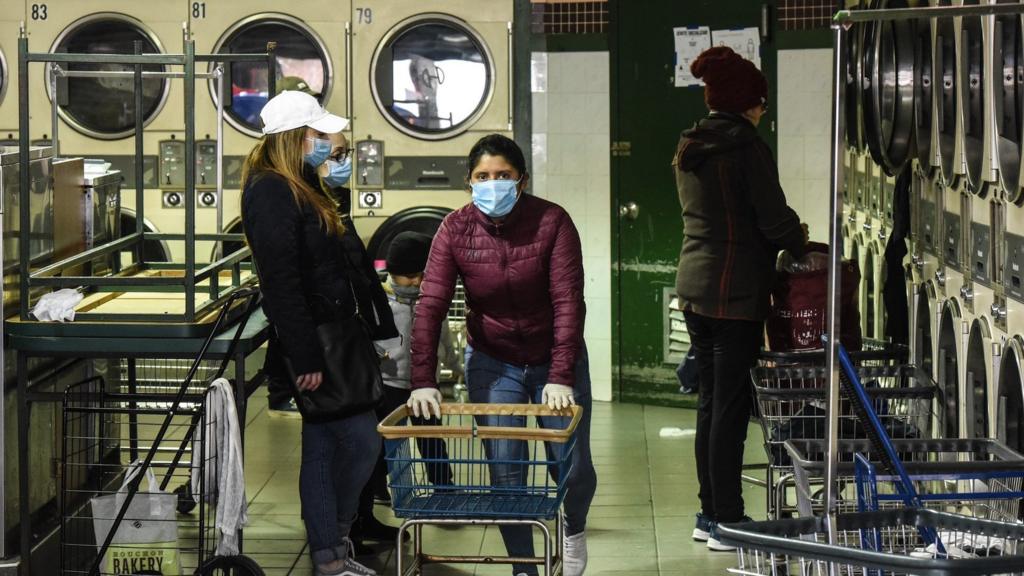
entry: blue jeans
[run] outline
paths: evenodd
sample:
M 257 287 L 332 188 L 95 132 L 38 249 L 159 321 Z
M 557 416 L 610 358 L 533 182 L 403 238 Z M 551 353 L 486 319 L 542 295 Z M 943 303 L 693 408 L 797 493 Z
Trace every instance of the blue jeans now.
M 377 421 L 373 410 L 330 422 L 320 423 L 302 422 L 302 460 L 300 470 L 300 495 L 302 515 L 306 528 L 312 559 L 317 565 L 346 557 L 347 548 L 343 543 L 357 514 L 359 495 L 374 467 L 380 448 L 380 438 L 376 430 Z
M 476 403 L 510 403 L 517 404 L 540 403 L 544 386 L 547 382 L 549 364 L 537 366 L 519 366 L 501 361 L 467 346 L 465 370 L 470 401 Z M 581 350 L 575 366 L 574 399 L 585 410 L 577 429 L 576 443 L 572 456 L 572 468 L 567 481 L 567 490 L 563 505 L 567 535 L 579 534 L 585 529 L 588 512 L 596 490 L 597 481 L 589 444 L 592 400 L 587 352 L 584 345 Z M 511 556 L 524 557 L 534 555 L 532 532 L 528 526 L 501 526 L 501 532 L 507 551 Z M 486 446 L 489 458 L 504 461 L 527 460 L 526 443 L 519 441 L 494 441 Z M 490 467 L 492 483 L 497 486 L 508 485 L 525 485 L 527 469 L 523 466 L 493 463 Z M 503 416 L 480 417 L 480 425 L 522 427 L 526 425 L 525 417 Z M 566 418 L 538 418 L 541 428 L 563 428 L 567 422 Z M 513 565 L 513 573 L 538 574 L 536 565 Z M 549 457 L 556 457 L 563 445 L 551 443 L 547 447 Z

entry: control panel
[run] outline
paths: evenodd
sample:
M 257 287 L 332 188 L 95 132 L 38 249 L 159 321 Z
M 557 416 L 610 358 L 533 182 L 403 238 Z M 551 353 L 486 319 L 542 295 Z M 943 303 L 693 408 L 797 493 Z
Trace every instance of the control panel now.
M 1005 233 L 1006 261 L 1004 272 L 1005 292 L 1008 297 L 1020 302 L 1024 302 L 1024 237 Z
M 961 222 L 960 215 L 952 212 L 945 212 L 943 221 L 944 225 L 943 244 L 943 260 L 947 266 L 953 267 L 960 270 L 961 262 L 960 254 L 961 248 Z
M 185 157 L 186 145 L 184 140 L 172 139 L 159 142 L 159 165 L 158 170 L 159 182 L 157 187 L 163 191 L 162 198 L 162 205 L 169 208 L 184 207 L 185 171 L 186 161 Z M 202 208 L 211 208 L 217 206 L 218 196 L 216 189 L 217 165 L 217 148 L 215 140 L 205 139 L 195 141 L 196 206 Z
M 408 157 L 401 156 L 392 156 L 385 159 L 386 186 L 390 189 L 403 189 L 408 190 L 423 189 L 446 190 L 459 190 L 464 189 L 468 166 L 468 159 L 464 156 Z
M 936 227 L 936 205 L 931 201 L 922 199 L 920 203 L 920 216 L 921 220 L 920 224 L 921 230 L 923 251 L 934 256 L 938 255 L 936 242 L 937 238 L 935 227 Z
M 991 228 L 987 225 L 976 223 L 971 223 L 971 247 L 970 262 L 972 277 L 974 280 L 986 286 L 991 286 L 992 281 L 991 250 Z
M 367 139 L 358 141 L 355 148 L 355 176 L 353 184 L 358 188 L 383 188 L 384 175 L 383 171 L 384 163 L 384 141 Z M 362 207 L 362 199 L 359 203 Z

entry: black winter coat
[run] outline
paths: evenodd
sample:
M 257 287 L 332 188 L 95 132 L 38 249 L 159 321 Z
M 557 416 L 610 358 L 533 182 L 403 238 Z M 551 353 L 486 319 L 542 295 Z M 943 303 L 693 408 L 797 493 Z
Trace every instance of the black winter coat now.
M 682 210 L 684 238 L 679 260 L 676 289 L 684 309 L 715 318 L 762 320 L 768 315 L 777 251 L 787 249 L 799 258 L 804 252 L 804 238 L 798 215 L 788 206 L 780 185 L 778 171 L 769 148 L 759 137 L 753 124 L 741 116 L 716 112 L 682 134 L 676 167 L 677 185 Z
M 244 230 L 259 274 L 264 309 L 271 323 L 275 326 L 283 349 L 296 375 L 323 371 L 324 362 L 315 329 L 317 325 L 351 316 L 357 300 L 362 316 L 370 323 L 373 339 L 396 337 L 397 333 L 387 300 L 360 240 L 351 232 L 341 237 L 329 235 L 322 227 L 314 210 L 310 206 L 298 206 L 286 181 L 273 173 L 251 177 L 242 194 L 242 213 Z M 310 182 L 317 180 L 314 189 L 320 189 L 317 177 L 307 170 Z

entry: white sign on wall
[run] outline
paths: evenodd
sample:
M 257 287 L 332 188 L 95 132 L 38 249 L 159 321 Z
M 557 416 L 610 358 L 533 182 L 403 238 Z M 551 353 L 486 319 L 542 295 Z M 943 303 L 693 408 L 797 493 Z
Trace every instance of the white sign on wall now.
M 711 47 L 711 32 L 709 27 L 701 26 L 697 27 L 674 27 L 675 64 L 674 83 L 676 87 L 700 86 L 704 83 L 693 76 L 690 71 L 690 64 L 705 50 Z
M 761 69 L 760 48 L 760 34 L 759 29 L 755 27 L 739 29 L 716 30 L 711 33 L 713 46 L 726 46 L 731 48 L 735 52 L 741 56 L 754 63 L 757 68 Z

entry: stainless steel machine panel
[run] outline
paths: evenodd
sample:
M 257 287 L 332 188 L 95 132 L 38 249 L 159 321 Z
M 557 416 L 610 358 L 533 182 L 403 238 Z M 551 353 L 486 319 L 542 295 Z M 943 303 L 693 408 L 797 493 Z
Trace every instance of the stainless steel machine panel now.
M 391 156 L 386 158 L 385 163 L 386 184 L 389 188 L 398 189 L 432 189 L 461 190 L 465 188 L 465 175 L 468 170 L 468 159 L 464 156 L 442 157 L 405 157 Z
M 939 255 L 938 235 L 936 229 L 936 207 L 933 201 L 922 200 L 920 209 L 921 219 L 921 240 L 922 250 L 927 253 L 937 256 Z
M 961 264 L 961 248 L 962 242 L 961 219 L 959 213 L 947 212 L 944 213 L 943 225 L 944 223 L 943 246 L 943 259 L 946 265 L 960 270 Z
M 971 245 L 969 261 L 972 277 L 975 281 L 987 286 L 992 286 L 991 247 L 991 227 L 973 221 L 971 225 Z
M 1004 269 L 1004 286 L 1006 295 L 1020 302 L 1024 302 L 1024 237 L 1008 233 L 1005 235 L 1006 249 L 1006 263 Z
M 4 265 L 4 308 L 17 302 L 18 294 L 16 278 L 20 243 L 19 196 L 20 170 L 18 149 L 4 148 L 0 150 L 0 187 L 3 191 L 4 205 L 3 219 L 4 225 L 3 261 Z M 30 255 L 33 262 L 40 262 L 49 258 L 53 251 L 53 194 L 50 182 L 52 149 L 47 147 L 30 148 L 30 215 Z
M 384 142 L 377 140 L 362 140 L 356 143 L 354 160 L 359 168 L 355 178 L 355 183 L 361 187 L 382 187 L 384 178 L 382 160 L 384 156 Z

